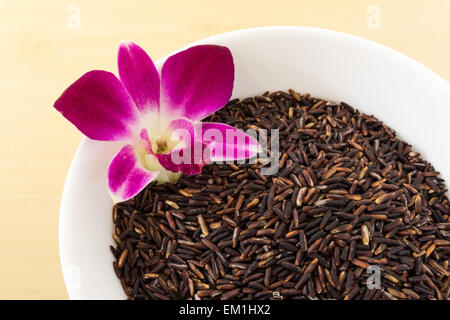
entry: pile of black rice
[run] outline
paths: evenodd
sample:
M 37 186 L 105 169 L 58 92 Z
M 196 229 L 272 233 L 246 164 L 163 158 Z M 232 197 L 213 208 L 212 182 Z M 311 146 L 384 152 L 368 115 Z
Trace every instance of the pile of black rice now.
M 129 299 L 398 299 L 448 299 L 450 290 L 448 269 L 450 248 L 449 231 L 449 203 L 446 186 L 431 164 L 420 157 L 409 144 L 397 138 L 395 132 L 373 116 L 364 114 L 345 103 L 337 104 L 290 91 L 269 93 L 241 100 L 234 100 L 206 120 L 226 123 L 241 129 L 259 128 L 279 130 L 280 140 L 279 170 L 274 176 L 261 175 L 261 164 L 214 164 L 204 167 L 201 174 L 182 177 L 176 184 L 150 185 L 132 200 L 115 205 L 113 212 L 115 247 L 110 247 L 115 259 L 113 267 Z

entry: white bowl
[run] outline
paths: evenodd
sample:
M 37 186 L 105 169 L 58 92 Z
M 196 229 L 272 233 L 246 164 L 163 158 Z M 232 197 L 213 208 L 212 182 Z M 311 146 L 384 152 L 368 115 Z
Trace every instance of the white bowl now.
M 408 142 L 440 171 L 443 178 L 450 182 L 450 150 L 448 146 L 450 110 L 450 85 L 443 79 L 415 61 L 391 49 L 361 38 L 337 32 L 305 27 L 266 27 L 239 31 L 214 36 L 190 45 L 203 44 L 218 44 L 227 46 L 233 54 L 236 71 L 233 97 L 243 98 L 272 90 L 293 88 L 297 91 L 337 102 L 344 101 L 366 113 L 374 115 L 394 129 L 402 139 Z M 66 285 L 70 299 L 124 299 L 125 295 L 112 267 L 113 257 L 108 246 L 113 244 L 112 202 L 107 190 L 106 177 L 108 163 L 120 146 L 116 143 L 95 142 L 85 138 L 80 145 L 72 162 L 66 181 L 62 198 L 59 227 L 60 258 Z M 140 43 L 149 50 L 158 44 Z M 155 63 L 160 67 L 166 58 Z

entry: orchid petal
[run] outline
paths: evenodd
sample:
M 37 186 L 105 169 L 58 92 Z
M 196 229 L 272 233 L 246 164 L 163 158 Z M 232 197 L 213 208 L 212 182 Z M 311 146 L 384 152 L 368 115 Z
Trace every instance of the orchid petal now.
M 216 111 L 225 105 L 231 97 L 234 79 L 234 68 L 233 59 L 230 50 L 225 47 L 214 45 L 199 45 L 180 52 L 168 58 L 162 67 L 161 76 L 161 111 L 166 116 L 170 118 L 185 117 L 192 120 L 200 120 Z
M 190 175 L 197 174 L 201 173 L 203 165 L 204 167 L 205 162 L 202 158 L 195 159 L 194 148 L 186 147 L 182 148 L 178 148 L 173 150 L 167 154 L 155 154 L 159 162 L 162 166 L 165 169 L 172 172 L 181 172 L 186 175 Z M 204 145 L 200 145 L 198 151 L 199 149 L 202 154 L 205 147 Z M 186 159 L 187 157 L 187 162 L 179 161 L 179 159 Z
M 149 171 L 145 169 L 139 164 L 135 151 L 131 145 L 126 145 L 118 152 L 111 162 L 108 171 L 108 183 L 109 189 L 114 200 L 117 202 L 128 200 L 136 195 L 158 176 L 159 172 L 155 171 Z
M 120 45 L 118 56 L 118 66 L 120 78 L 126 88 L 136 104 L 141 113 L 146 113 L 149 111 L 153 111 L 157 114 L 159 113 L 160 83 L 159 74 L 152 60 L 142 48 L 132 42 L 125 42 Z
M 175 146 L 179 148 L 185 146 L 192 145 L 194 144 L 194 140 L 196 136 L 194 132 L 194 122 L 188 119 L 184 118 L 177 118 L 179 119 L 172 120 L 167 127 L 167 131 L 170 135 L 169 139 L 172 141 L 176 141 L 180 142 Z M 201 139 L 201 134 L 197 136 Z
M 210 152 L 209 156 L 211 161 L 222 161 L 241 160 L 251 158 L 257 155 L 259 145 L 256 139 L 240 130 L 226 124 L 209 122 L 203 122 L 196 125 L 196 131 L 201 130 L 203 143 L 207 145 Z
M 140 133 L 140 141 L 142 144 L 146 153 L 149 154 L 153 154 L 151 141 L 150 140 L 147 129 L 142 129 Z
M 170 122 L 167 129 L 171 132 L 173 131 L 182 129 L 187 130 L 190 132 L 191 132 L 194 124 L 194 122 L 189 119 L 185 118 L 178 118 L 171 121 Z
M 124 140 L 133 135 L 132 131 L 138 120 L 138 111 L 132 99 L 120 81 L 114 74 L 105 71 L 95 70 L 85 74 L 67 88 L 54 104 L 54 107 L 66 118 L 71 122 L 84 134 L 88 137 L 95 140 L 111 141 Z
M 178 141 L 178 144 L 168 154 L 157 154 L 155 155 L 163 168 L 172 172 L 181 172 L 184 174 L 189 175 L 201 173 L 201 169 L 204 164 L 202 157 L 203 147 L 201 142 L 195 142 L 194 127 L 194 122 L 185 118 L 179 118 L 171 121 L 167 128 L 167 132 L 170 132 L 170 137 L 168 138 L 172 141 Z M 195 149 L 197 147 L 197 152 Z

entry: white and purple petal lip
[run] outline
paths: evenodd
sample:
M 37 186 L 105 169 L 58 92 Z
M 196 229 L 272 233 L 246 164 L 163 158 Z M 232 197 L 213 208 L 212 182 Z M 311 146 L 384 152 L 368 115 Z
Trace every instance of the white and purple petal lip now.
M 117 153 L 111 162 L 108 169 L 108 186 L 112 197 L 115 202 L 125 201 L 135 196 L 153 180 L 158 176 L 159 172 L 155 171 L 149 171 L 141 166 L 139 162 L 134 148 L 130 145 L 126 145 Z
M 226 124 L 206 122 L 202 122 L 197 125 L 201 130 L 203 143 L 208 146 L 210 154 L 209 155 L 211 161 L 220 161 L 241 160 L 255 157 L 258 151 L 259 145 L 256 139 L 240 130 Z
M 193 156 L 192 149 L 190 148 L 182 148 L 173 150 L 168 154 L 156 154 L 158 160 L 162 167 L 167 170 L 175 173 L 180 172 L 186 175 L 192 175 L 201 173 L 204 162 L 196 163 Z M 187 158 L 186 162 L 183 160 Z
M 177 142 L 170 152 L 166 153 L 157 154 L 158 160 L 165 169 L 174 172 L 181 172 L 186 175 L 191 175 L 200 173 L 202 168 L 205 163 L 202 157 L 202 149 L 203 151 L 201 140 L 196 141 L 197 136 L 194 131 L 194 122 L 185 118 L 178 118 L 170 122 L 166 130 L 170 135 L 169 140 Z M 201 135 L 197 138 L 201 139 Z
M 168 58 L 162 67 L 161 76 L 161 108 L 162 116 L 167 116 L 171 118 L 185 117 L 194 121 L 200 120 L 220 109 L 228 102 L 232 94 L 234 79 L 234 66 L 232 54 L 228 48 L 222 46 L 212 45 L 199 45 L 180 52 Z
M 138 111 L 132 99 L 120 81 L 114 74 L 105 71 L 95 70 L 85 74 L 67 88 L 54 104 L 54 107 L 67 119 L 72 123 L 85 135 L 91 139 L 105 141 L 120 141 L 125 140 L 132 136 L 134 128 L 138 121 L 139 116 Z
M 139 136 L 140 140 L 139 143 L 141 143 L 144 149 L 145 153 L 149 154 L 153 154 L 152 145 L 148 133 L 147 129 L 142 129 Z

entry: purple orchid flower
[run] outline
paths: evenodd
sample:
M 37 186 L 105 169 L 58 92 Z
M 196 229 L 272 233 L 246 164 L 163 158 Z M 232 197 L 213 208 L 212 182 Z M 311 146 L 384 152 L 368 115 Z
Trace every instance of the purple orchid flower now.
M 225 161 L 251 158 L 257 154 L 258 146 L 256 139 L 235 128 L 222 123 L 200 122 L 203 118 L 217 111 L 227 103 L 232 94 L 234 78 L 234 65 L 231 53 L 227 47 L 212 45 L 203 45 L 195 46 L 171 56 L 165 61 L 160 75 L 151 59 L 144 50 L 134 43 L 129 42 L 121 44 L 118 54 L 118 65 L 120 80 L 111 72 L 96 70 L 88 72 L 67 88 L 54 104 L 56 109 L 90 139 L 105 141 L 123 141 L 125 144 L 113 158 L 108 169 L 108 186 L 114 202 L 124 201 L 133 197 L 154 179 L 159 183 L 175 182 L 181 174 L 190 175 L 200 173 L 202 166 L 212 161 Z

